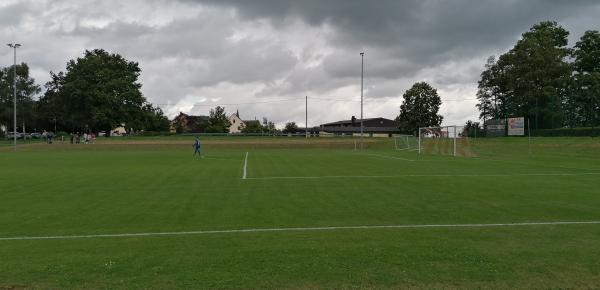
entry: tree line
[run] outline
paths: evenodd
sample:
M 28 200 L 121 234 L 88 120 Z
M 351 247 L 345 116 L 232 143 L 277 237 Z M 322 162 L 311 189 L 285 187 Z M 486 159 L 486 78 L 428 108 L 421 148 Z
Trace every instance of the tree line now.
M 568 127 L 584 127 L 597 126 L 600 122 L 600 32 L 592 30 L 586 31 L 573 47 L 568 47 L 568 31 L 555 22 L 545 21 L 534 25 L 529 31 L 525 32 L 512 49 L 496 58 L 492 56 L 488 59 L 479 81 L 477 93 L 479 116 L 484 122 L 491 119 L 503 119 L 511 117 L 525 117 L 529 119 L 532 130 Z
M 118 54 L 110 53 L 101 49 L 85 50 L 83 57 L 68 61 L 65 70 L 57 73 L 50 71 L 50 80 L 44 86 L 44 92 L 30 75 L 29 67 L 26 63 L 16 64 L 17 131 L 48 131 L 73 133 L 80 132 L 109 132 L 116 127 L 125 126 L 126 130 L 143 131 L 169 131 L 170 122 L 161 109 L 148 102 L 141 92 L 141 84 L 139 80 L 141 70 L 137 62 L 129 61 Z M 13 117 L 13 83 L 15 66 L 0 68 L 0 125 L 7 131 L 12 131 Z M 211 110 L 205 123 L 195 125 L 210 133 L 227 133 L 230 125 L 224 107 L 218 106 Z M 262 122 L 249 122 L 242 129 L 242 133 L 280 133 L 273 122 L 263 118 Z M 282 132 L 286 133 L 298 131 L 296 124 L 290 121 Z
M 245 125 L 241 129 L 241 133 L 260 134 L 294 133 L 300 132 L 300 130 L 295 122 L 287 122 L 283 130 L 280 130 L 276 127 L 274 122 L 270 121 L 265 117 L 263 117 L 261 122 L 257 120 L 253 121 L 245 121 Z M 209 116 L 204 131 L 208 133 L 228 133 L 231 124 L 227 117 L 224 107 L 218 106 L 209 111 Z
M 43 90 L 29 74 L 29 68 L 26 63 L 16 64 L 17 116 L 19 131 L 25 126 L 27 131 L 41 130 L 72 132 L 108 132 L 119 126 L 126 125 L 127 130 L 165 131 L 169 130 L 169 121 L 161 109 L 150 104 L 142 94 L 139 79 L 141 70 L 137 62 L 129 61 L 118 54 L 113 54 L 101 49 L 85 50 L 84 56 L 68 62 L 65 70 L 58 73 L 50 72 L 51 79 L 45 85 L 45 91 L 36 101 L 35 97 Z M 0 122 L 8 131 L 12 131 L 13 115 L 13 90 L 14 66 L 0 69 Z
M 190 116 L 183 114 L 186 118 L 180 119 L 181 115 L 176 117 L 173 121 L 173 128 L 176 133 L 228 133 L 231 125 L 232 125 L 223 106 L 217 106 L 209 110 L 209 116 Z M 244 121 L 244 125 L 240 129 L 241 133 L 259 133 L 272 134 L 281 132 L 275 125 L 273 122 L 264 117 L 263 116 L 262 121 L 256 120 Z
M 534 130 L 551 128 L 596 126 L 600 124 L 600 32 L 593 30 L 586 31 L 573 47 L 568 47 L 568 31 L 555 22 L 545 21 L 535 25 L 520 38 L 512 49 L 496 58 L 492 56 L 488 59 L 479 81 L 477 94 L 479 117 L 483 121 L 513 117 L 526 117 Z M 125 124 L 127 129 L 153 131 L 169 131 L 169 121 L 161 109 L 150 104 L 142 94 L 139 79 L 141 70 L 136 62 L 128 61 L 118 54 L 112 54 L 101 49 L 85 51 L 84 56 L 67 62 L 66 70 L 58 73 L 50 72 L 51 79 L 44 86 L 45 92 L 36 100 L 42 89 L 29 74 L 29 68 L 26 63 L 16 65 L 16 75 L 18 126 L 43 130 L 74 132 L 91 132 L 108 131 Z M 442 101 L 435 88 L 424 82 L 418 82 L 404 93 L 400 113 L 396 119 L 402 132 L 415 134 L 419 127 L 439 126 L 444 118 L 438 114 Z M 10 132 L 12 123 L 13 82 L 15 66 L 0 68 L 0 123 Z M 229 125 L 223 107 L 211 110 L 206 132 L 227 132 Z M 264 119 L 262 124 L 256 121 L 243 129 L 243 133 L 256 133 L 277 132 L 274 124 Z M 295 123 L 288 123 L 284 132 L 298 131 Z M 478 131 L 478 122 L 469 122 L 468 127 Z
M 512 117 L 524 117 L 528 119 L 532 130 L 543 129 L 586 127 L 600 126 L 600 33 L 594 29 L 586 31 L 573 47 L 568 47 L 568 31 L 553 21 L 545 21 L 536 24 L 519 39 L 512 49 L 498 57 L 489 57 L 478 82 L 477 96 L 479 115 L 485 128 L 486 121 L 493 119 L 504 119 Z M 396 119 L 399 123 L 400 132 L 414 134 L 421 127 L 433 127 L 442 125 L 443 117 L 437 113 L 442 103 L 440 97 L 432 86 L 424 82 L 418 82 L 404 93 L 399 115 Z M 470 136 L 484 133 L 480 123 L 469 120 L 465 125 L 464 133 Z

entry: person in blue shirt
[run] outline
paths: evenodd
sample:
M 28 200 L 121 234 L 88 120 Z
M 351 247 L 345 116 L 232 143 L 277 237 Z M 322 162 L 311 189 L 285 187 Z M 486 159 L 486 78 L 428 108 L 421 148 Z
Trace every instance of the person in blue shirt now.
M 193 147 L 194 147 L 194 157 L 197 153 L 202 159 L 201 150 L 201 146 L 199 137 L 196 137 Z

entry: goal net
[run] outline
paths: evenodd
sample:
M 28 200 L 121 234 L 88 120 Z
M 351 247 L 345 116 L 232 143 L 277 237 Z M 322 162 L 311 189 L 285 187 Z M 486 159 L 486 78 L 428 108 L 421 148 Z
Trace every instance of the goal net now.
M 396 150 L 408 150 L 417 151 L 418 149 L 418 138 L 412 135 L 394 135 L 393 138 L 394 143 L 393 143 L 395 151 Z
M 444 126 L 440 127 L 427 127 L 419 128 L 418 147 L 419 154 L 429 154 L 446 155 L 457 156 L 457 148 L 459 136 L 460 133 L 457 126 Z

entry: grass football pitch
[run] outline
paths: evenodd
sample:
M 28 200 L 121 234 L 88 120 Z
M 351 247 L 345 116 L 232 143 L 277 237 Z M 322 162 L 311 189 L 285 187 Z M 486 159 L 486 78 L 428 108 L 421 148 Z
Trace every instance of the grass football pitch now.
M 394 150 L 391 139 L 369 139 L 364 150 L 354 150 L 355 139 L 333 138 L 232 138 L 216 137 L 203 139 L 203 159 L 192 155 L 192 137 L 103 139 L 94 144 L 23 144 L 14 153 L 8 145 L 0 147 L 0 288 L 156 288 L 303 288 L 597 288 L 600 283 L 600 140 L 589 138 L 538 138 L 530 142 L 525 138 L 501 138 L 479 139 L 459 144 L 459 151 L 469 149 L 468 158 Z

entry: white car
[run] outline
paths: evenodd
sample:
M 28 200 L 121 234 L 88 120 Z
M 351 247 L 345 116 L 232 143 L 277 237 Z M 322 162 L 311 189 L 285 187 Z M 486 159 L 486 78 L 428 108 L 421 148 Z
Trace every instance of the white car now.
M 17 139 L 22 138 L 23 138 L 23 134 L 18 132 L 14 133 L 16 132 L 8 132 L 6 136 L 8 139 L 12 139 L 16 136 Z

